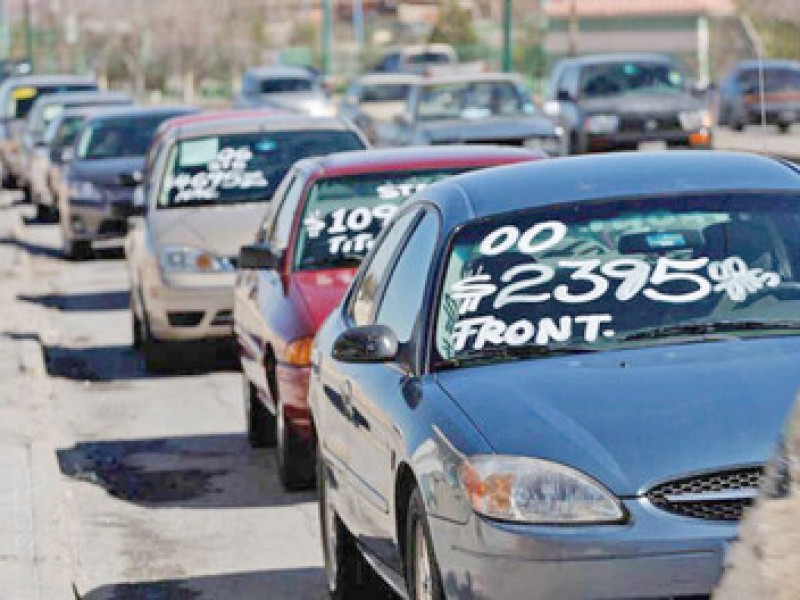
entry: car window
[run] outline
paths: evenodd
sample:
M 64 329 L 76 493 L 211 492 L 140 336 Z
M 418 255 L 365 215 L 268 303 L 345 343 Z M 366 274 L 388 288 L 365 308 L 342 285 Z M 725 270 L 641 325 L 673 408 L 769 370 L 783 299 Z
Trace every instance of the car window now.
M 416 218 L 418 212 L 409 212 L 400 217 L 390 225 L 379 246 L 372 256 L 366 271 L 360 280 L 353 296 L 351 316 L 357 326 L 370 324 L 374 311 L 375 303 L 387 268 L 399 244 L 403 239 L 410 225 Z
M 134 116 L 99 118 L 92 120 L 82 129 L 76 144 L 76 157 L 83 160 L 95 160 L 126 157 L 145 156 L 151 144 L 157 130 L 163 121 L 177 116 L 182 113 L 163 112 L 158 114 Z
M 441 83 L 426 85 L 422 89 L 417 107 L 417 115 L 420 120 L 431 120 L 454 119 L 470 120 L 495 116 L 515 116 L 533 113 L 533 106 L 524 96 L 518 86 L 512 81 L 469 81 L 453 83 Z
M 265 79 L 260 82 L 260 92 L 265 94 L 274 93 L 306 92 L 317 89 L 313 81 L 306 78 L 298 78 L 289 77 L 285 78 L 275 78 Z
M 676 92 L 685 89 L 685 79 L 683 74 L 674 64 L 659 62 L 630 61 L 614 63 L 601 63 L 585 66 L 582 71 L 580 95 L 589 98 L 622 94 L 658 92 Z
M 417 318 L 422 306 L 427 276 L 437 244 L 438 232 L 437 217 L 429 211 L 418 224 L 397 261 L 388 280 L 375 320 L 377 324 L 386 325 L 392 329 L 401 343 L 407 343 L 411 338 Z
M 570 98 L 577 98 L 578 94 L 578 86 L 580 74 L 580 69 L 575 65 L 566 65 L 561 72 L 561 75 L 557 87 L 556 94 L 560 91 L 565 91 L 569 94 Z
M 289 240 L 298 202 L 302 195 L 305 185 L 305 179 L 301 177 L 297 177 L 291 184 L 276 214 L 269 239 L 270 246 L 275 250 L 285 250 L 288 245 Z

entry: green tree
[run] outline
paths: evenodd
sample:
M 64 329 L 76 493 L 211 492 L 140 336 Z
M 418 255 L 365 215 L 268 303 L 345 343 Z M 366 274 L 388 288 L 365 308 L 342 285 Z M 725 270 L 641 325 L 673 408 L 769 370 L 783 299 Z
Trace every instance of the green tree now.
M 437 21 L 429 37 L 429 43 L 448 43 L 458 48 L 462 48 L 475 45 L 478 41 L 478 37 L 473 27 L 471 11 L 461 7 L 457 0 L 448 0 L 440 10 Z

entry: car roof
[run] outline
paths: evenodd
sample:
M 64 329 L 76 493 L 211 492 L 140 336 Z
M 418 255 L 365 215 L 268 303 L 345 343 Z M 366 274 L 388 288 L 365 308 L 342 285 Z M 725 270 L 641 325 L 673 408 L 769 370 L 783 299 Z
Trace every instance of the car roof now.
M 127 93 L 112 91 L 97 90 L 95 91 L 61 92 L 53 94 L 47 94 L 40 96 L 35 100 L 33 110 L 38 106 L 51 104 L 55 105 L 62 104 L 67 104 L 73 102 L 96 101 L 101 101 L 105 100 L 112 101 L 133 101 Z
M 51 75 L 27 75 L 13 76 L 3 80 L 2 87 L 11 88 L 23 86 L 33 86 L 31 87 L 50 85 L 81 84 L 91 85 L 96 84 L 96 80 L 92 77 L 69 74 L 55 74 Z
M 252 68 L 247 70 L 247 75 L 260 79 L 283 78 L 299 78 L 313 80 L 314 76 L 307 69 L 299 67 L 283 66 L 261 66 Z
M 329 177 L 388 171 L 398 171 L 428 168 L 432 169 L 459 166 L 489 166 L 542 159 L 544 155 L 538 152 L 521 148 L 486 145 L 450 145 L 422 147 L 374 149 L 333 153 L 325 156 L 303 159 L 296 163 L 297 169 L 307 172 L 314 172 L 320 177 Z
M 259 119 L 281 113 L 275 109 L 230 109 L 228 110 L 202 111 L 172 118 L 164 122 L 161 127 L 163 133 L 178 129 L 208 122 L 215 123 L 219 123 L 231 120 L 252 119 Z
M 800 69 L 800 62 L 794 60 L 784 59 L 765 59 L 761 61 L 752 59 L 748 60 L 743 60 L 736 63 L 733 70 L 741 70 L 758 69 L 761 64 L 766 69 L 773 68 L 783 68 Z
M 422 80 L 421 76 L 412 73 L 402 72 L 383 73 L 379 72 L 377 73 L 371 73 L 363 75 L 356 80 L 360 85 L 377 85 L 408 84 L 412 84 Z
M 544 207 L 550 205 L 627 197 L 670 196 L 693 194 L 757 191 L 772 192 L 800 192 L 800 170 L 789 163 L 760 155 L 728 152 L 682 151 L 605 154 L 554 159 L 461 175 L 436 184 L 426 189 L 425 199 L 435 203 L 451 220 L 462 221 L 520 209 Z
M 651 62 L 666 62 L 675 63 L 676 59 L 668 54 L 654 53 L 637 53 L 606 53 L 590 54 L 563 59 L 561 64 L 576 64 L 580 66 L 634 61 Z
M 96 115 L 94 115 L 90 118 L 121 118 L 135 118 L 140 117 L 145 118 L 149 116 L 156 116 L 174 113 L 187 113 L 198 110 L 196 108 L 178 105 L 174 106 L 137 106 L 125 106 L 104 108 Z
M 317 117 L 277 111 L 262 110 L 260 111 L 232 111 L 230 115 L 226 113 L 217 119 L 213 118 L 198 119 L 174 126 L 172 121 L 167 125 L 168 129 L 159 130 L 159 137 L 170 135 L 174 137 L 181 138 L 228 133 L 255 131 L 261 131 L 266 132 L 304 130 L 355 131 L 355 127 L 339 117 Z M 238 112 L 241 116 L 234 114 Z
M 422 86 L 454 83 L 481 82 L 508 81 L 518 83 L 522 81 L 521 76 L 517 73 L 493 72 L 489 73 L 479 72 L 460 72 L 447 75 L 437 75 L 418 78 L 415 83 Z

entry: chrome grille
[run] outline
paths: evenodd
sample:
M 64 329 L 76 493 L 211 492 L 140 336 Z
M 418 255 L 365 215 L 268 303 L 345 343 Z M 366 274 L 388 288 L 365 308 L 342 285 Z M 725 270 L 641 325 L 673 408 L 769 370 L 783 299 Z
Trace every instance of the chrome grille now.
M 752 503 L 757 493 L 763 473 L 763 468 L 747 468 L 720 472 L 710 473 L 684 478 L 661 484 L 653 488 L 647 493 L 647 497 L 654 506 L 671 513 L 687 517 L 721 521 L 733 521 L 741 519 L 744 509 Z

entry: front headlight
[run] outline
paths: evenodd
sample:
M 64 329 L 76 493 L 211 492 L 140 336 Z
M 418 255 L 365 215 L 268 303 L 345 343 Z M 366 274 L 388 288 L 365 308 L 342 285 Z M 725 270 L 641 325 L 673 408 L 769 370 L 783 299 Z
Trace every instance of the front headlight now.
M 564 154 L 565 148 L 561 135 L 554 135 L 556 136 L 537 137 L 529 138 L 524 141 L 524 146 L 529 149 L 539 150 L 550 156 L 560 156 Z
M 68 185 L 68 193 L 70 198 L 74 198 L 86 201 L 91 201 L 102 202 L 105 197 L 104 191 L 99 187 L 91 182 L 87 181 L 71 181 Z
M 711 118 L 709 112 L 705 110 L 696 110 L 694 111 L 685 111 L 678 113 L 679 121 L 683 130 L 688 131 L 693 131 L 703 128 L 707 128 L 711 126 Z
M 587 116 L 584 121 L 584 127 L 587 133 L 598 134 L 604 134 L 613 133 L 618 130 L 620 120 L 617 115 L 609 115 L 599 114 L 597 115 Z
M 516 457 L 484 455 L 469 458 L 460 466 L 459 473 L 461 484 L 473 509 L 478 513 L 487 517 L 503 520 L 536 524 L 575 524 L 620 522 L 625 516 L 618 500 L 600 484 L 589 477 L 567 466 L 540 459 Z
M 227 258 L 214 255 L 198 248 L 169 246 L 161 249 L 159 253 L 159 265 L 164 273 L 203 273 L 232 272 L 236 270 Z

